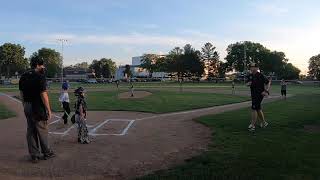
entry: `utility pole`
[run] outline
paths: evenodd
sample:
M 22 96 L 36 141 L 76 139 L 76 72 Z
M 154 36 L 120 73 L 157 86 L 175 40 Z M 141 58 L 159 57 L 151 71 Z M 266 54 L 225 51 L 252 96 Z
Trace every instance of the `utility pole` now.
M 243 73 L 244 83 L 245 85 L 245 79 L 246 65 L 246 42 L 245 41 L 243 42 L 244 48 L 244 68 Z
M 64 43 L 68 42 L 67 41 L 67 39 L 57 39 L 57 42 L 58 40 L 61 44 L 61 54 L 62 58 L 61 65 L 61 83 L 63 83 L 63 66 L 64 54 L 63 56 L 64 50 Z

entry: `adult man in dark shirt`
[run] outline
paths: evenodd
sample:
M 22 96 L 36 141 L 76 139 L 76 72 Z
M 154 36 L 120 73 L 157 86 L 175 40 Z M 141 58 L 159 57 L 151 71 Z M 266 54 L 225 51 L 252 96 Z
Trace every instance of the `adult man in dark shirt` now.
M 249 131 L 255 131 L 255 126 L 257 119 L 258 118 L 259 118 L 261 122 L 260 126 L 263 128 L 267 126 L 268 126 L 268 124 L 265 120 L 263 112 L 261 108 L 261 103 L 264 97 L 264 96 L 268 96 L 271 83 L 267 78 L 258 71 L 259 69 L 256 63 L 251 63 L 250 67 L 251 73 L 248 78 L 247 85 L 250 86 L 251 91 L 252 107 L 252 116 L 251 123 L 248 127 Z
M 30 64 L 32 69 L 24 73 L 21 77 L 19 82 L 19 86 L 20 94 L 24 108 L 24 112 L 27 120 L 27 136 L 28 148 L 31 159 L 33 163 L 37 163 L 41 159 L 45 160 L 55 156 L 55 154 L 49 149 L 48 142 L 48 125 L 47 121 L 51 118 L 51 112 L 47 90 L 46 83 L 46 79 L 44 75 L 44 69 L 45 69 L 43 60 L 33 59 Z M 42 152 L 43 156 L 40 156 Z

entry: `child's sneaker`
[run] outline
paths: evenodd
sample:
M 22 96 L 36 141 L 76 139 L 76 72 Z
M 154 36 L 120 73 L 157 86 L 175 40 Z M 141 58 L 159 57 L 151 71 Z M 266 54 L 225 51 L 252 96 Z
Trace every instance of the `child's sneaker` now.
M 261 129 L 262 128 L 265 128 L 269 125 L 268 122 L 264 121 L 266 122 L 260 124 Z
M 254 132 L 255 130 L 255 125 L 254 127 L 251 123 L 248 128 L 248 129 L 250 132 Z

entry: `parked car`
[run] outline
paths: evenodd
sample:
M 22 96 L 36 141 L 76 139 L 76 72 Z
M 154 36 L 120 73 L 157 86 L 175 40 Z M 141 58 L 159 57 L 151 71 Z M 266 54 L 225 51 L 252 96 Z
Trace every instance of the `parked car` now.
M 84 82 L 90 84 L 94 84 L 98 83 L 96 79 L 89 79 Z
M 130 81 L 133 82 L 138 82 L 138 79 L 136 78 L 131 78 Z

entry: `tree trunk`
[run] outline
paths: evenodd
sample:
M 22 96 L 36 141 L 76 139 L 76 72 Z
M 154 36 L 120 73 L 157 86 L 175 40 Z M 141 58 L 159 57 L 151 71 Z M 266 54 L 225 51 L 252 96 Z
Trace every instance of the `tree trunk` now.
M 7 68 L 7 77 L 9 80 L 10 72 L 10 65 L 8 63 Z

